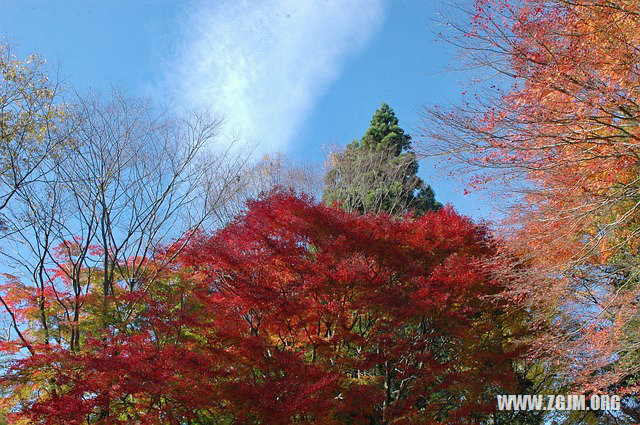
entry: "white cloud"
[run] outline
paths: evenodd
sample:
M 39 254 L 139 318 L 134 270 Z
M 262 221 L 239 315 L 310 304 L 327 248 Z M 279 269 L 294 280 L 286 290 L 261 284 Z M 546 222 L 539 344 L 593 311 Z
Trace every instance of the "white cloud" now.
M 339 76 L 345 61 L 349 55 L 364 47 L 383 22 L 384 0 L 238 0 L 228 1 L 203 2 L 194 10 L 189 18 L 174 78 L 182 101 L 191 105 L 211 104 L 226 115 L 228 131 L 241 132 L 246 138 L 258 142 L 260 151 L 283 149 L 291 142 L 295 132 L 324 92 Z

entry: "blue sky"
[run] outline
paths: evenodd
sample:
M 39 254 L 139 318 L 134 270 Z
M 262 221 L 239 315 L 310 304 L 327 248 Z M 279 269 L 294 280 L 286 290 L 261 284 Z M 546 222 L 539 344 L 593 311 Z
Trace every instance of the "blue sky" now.
M 421 106 L 442 103 L 456 98 L 463 89 L 459 82 L 462 76 L 446 71 L 457 53 L 448 45 L 437 39 L 440 2 L 436 0 L 244 0 L 226 1 L 126 0 L 95 1 L 79 0 L 0 0 L 0 33 L 12 39 L 19 54 L 38 52 L 56 65 L 65 82 L 76 88 L 123 86 L 132 94 L 168 98 L 184 106 L 210 104 L 227 117 L 227 137 L 238 135 L 257 144 L 260 152 L 282 151 L 294 160 L 322 162 L 327 146 L 342 146 L 363 134 L 375 109 L 383 102 L 391 104 L 407 134 L 419 134 Z M 435 190 L 438 201 L 451 203 L 462 212 L 476 218 L 490 218 L 490 198 L 463 194 L 464 184 L 451 178 L 444 167 L 430 159 L 421 163 L 421 175 Z

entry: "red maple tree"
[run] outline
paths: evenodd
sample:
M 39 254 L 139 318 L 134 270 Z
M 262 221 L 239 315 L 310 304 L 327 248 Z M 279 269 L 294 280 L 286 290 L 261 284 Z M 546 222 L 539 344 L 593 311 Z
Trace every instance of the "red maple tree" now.
M 173 263 L 153 271 L 153 285 L 117 285 L 105 315 L 100 298 L 88 295 L 81 319 L 75 325 L 79 334 L 73 351 L 66 339 L 39 345 L 36 332 L 27 331 L 13 343 L 1 347 L 6 351 L 28 344 L 33 353 L 15 357 L 1 381 L 9 396 L 4 401 L 11 423 L 71 424 L 90 423 L 118 424 L 309 423 L 319 424 L 424 423 L 476 423 L 495 409 L 495 393 L 513 390 L 512 361 L 518 354 L 514 341 L 518 329 L 504 312 L 501 302 L 491 297 L 504 289 L 485 262 L 495 250 L 486 230 L 448 208 L 417 218 L 351 214 L 279 191 L 249 204 L 247 212 L 213 235 L 191 234 Z M 14 295 L 8 298 L 21 330 L 39 310 L 19 307 L 38 302 L 38 297 Z M 63 332 L 68 323 L 50 321 L 49 333 Z M 55 315 L 55 296 L 46 291 L 48 313 Z
M 545 329 L 537 342 L 541 352 L 584 391 L 623 390 L 637 392 L 637 303 L 638 229 L 640 145 L 639 104 L 640 14 L 636 0 L 550 0 L 477 0 L 459 40 L 473 68 L 477 75 L 500 78 L 480 81 L 475 96 L 465 94 L 463 102 L 450 109 L 431 109 L 429 116 L 430 149 L 439 150 L 457 163 L 480 170 L 471 184 L 489 183 L 517 197 L 506 224 L 508 255 L 526 265 L 512 273 L 514 296 L 540 315 L 537 324 Z

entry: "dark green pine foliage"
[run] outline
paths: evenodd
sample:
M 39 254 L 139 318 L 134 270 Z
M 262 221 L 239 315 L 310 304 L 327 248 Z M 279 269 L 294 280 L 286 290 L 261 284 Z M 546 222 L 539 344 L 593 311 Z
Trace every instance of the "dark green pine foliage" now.
M 384 103 L 373 115 L 369 128 L 360 141 L 355 140 L 342 151 L 334 153 L 329 158 L 329 169 L 325 177 L 326 186 L 322 198 L 327 204 L 339 203 L 344 210 L 363 213 L 384 211 L 397 216 L 411 211 L 421 216 L 424 212 L 438 210 L 442 206 L 435 199 L 433 190 L 417 176 L 418 162 L 411 146 L 411 139 L 398 124 L 398 120 L 390 106 Z

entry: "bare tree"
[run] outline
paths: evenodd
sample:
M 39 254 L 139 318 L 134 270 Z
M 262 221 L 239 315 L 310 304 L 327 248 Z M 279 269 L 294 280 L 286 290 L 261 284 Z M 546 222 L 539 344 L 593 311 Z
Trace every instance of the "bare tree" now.
M 35 55 L 31 55 L 25 59 L 18 59 L 13 53 L 11 46 L 6 43 L 0 43 L 0 215 L 19 190 L 38 180 L 51 169 L 51 159 L 57 155 L 62 155 L 69 144 L 69 134 L 61 129 L 67 114 L 65 106 L 60 101 L 60 85 L 46 65 L 45 60 Z
M 243 211 L 246 206 L 247 201 L 255 199 L 277 188 L 313 197 L 318 196 L 321 191 L 322 183 L 320 178 L 321 172 L 320 167 L 310 163 L 296 164 L 279 151 L 274 154 L 265 154 L 260 160 L 250 164 L 243 168 L 235 183 L 235 189 L 228 191 L 234 194 L 220 211 L 224 213 L 221 218 L 230 219 Z
M 113 296 L 116 292 L 139 290 L 142 284 L 150 286 L 179 249 L 168 252 L 162 246 L 179 239 L 186 243 L 193 232 L 213 225 L 225 215 L 219 213 L 235 194 L 247 156 L 229 146 L 218 147 L 216 137 L 222 123 L 220 118 L 205 111 L 174 115 L 165 110 L 157 111 L 149 100 L 132 99 L 115 91 L 105 102 L 95 93 L 76 98 L 67 124 L 72 143 L 66 155 L 55 160 L 55 166 L 35 182 L 18 190 L 6 216 L 10 234 L 4 249 L 5 264 L 14 269 L 16 277 L 22 284 L 35 289 L 41 301 L 37 331 L 24 336 L 27 347 L 33 341 L 48 343 L 52 339 L 75 350 L 80 345 L 84 303 L 89 294 L 102 296 L 101 323 L 83 325 L 105 327 L 115 322 L 122 323 L 138 308 L 135 301 L 117 305 Z M 52 290 L 59 305 L 58 316 L 49 313 L 44 293 Z M 14 321 L 14 331 L 21 331 Z M 8 315 L 13 314 L 5 303 Z

